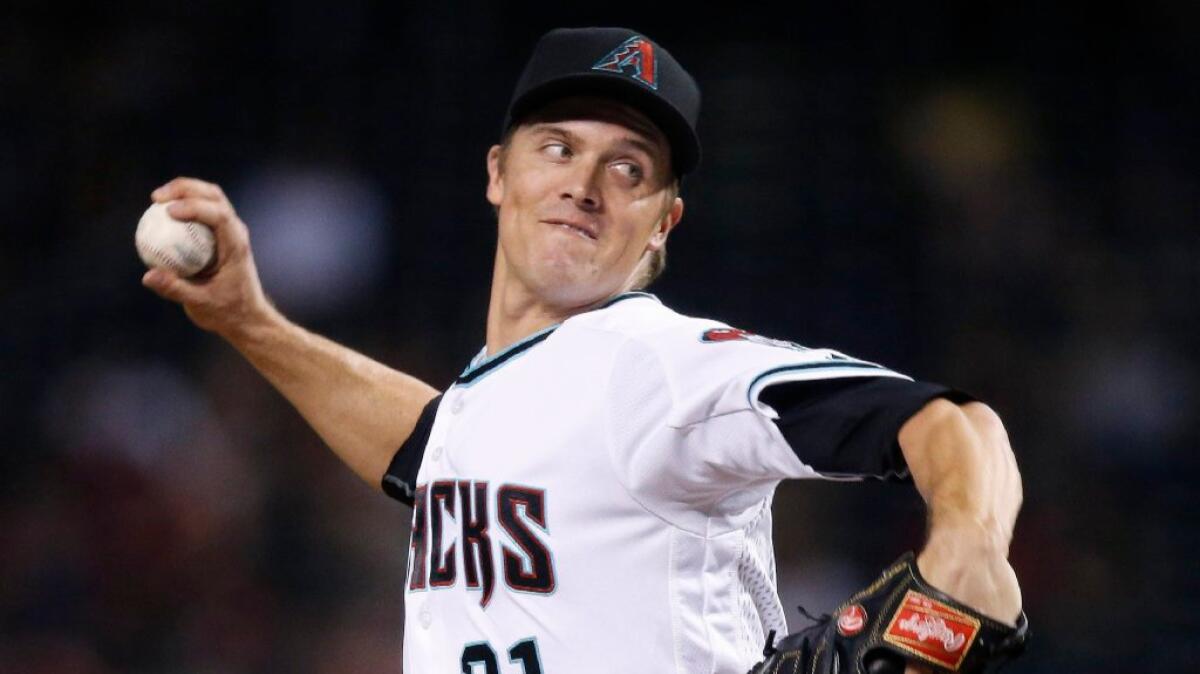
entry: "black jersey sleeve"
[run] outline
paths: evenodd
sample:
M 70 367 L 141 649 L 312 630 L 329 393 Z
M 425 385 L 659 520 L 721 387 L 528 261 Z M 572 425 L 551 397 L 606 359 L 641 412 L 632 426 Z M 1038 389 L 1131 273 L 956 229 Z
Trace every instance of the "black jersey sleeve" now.
M 382 479 L 382 488 L 386 494 L 412 507 L 414 501 L 414 491 L 418 473 L 428 441 L 438 406 L 442 398 L 440 393 L 424 407 L 412 432 L 397 451 Z
M 821 475 L 832 478 L 863 477 L 898 480 L 908 478 L 908 470 L 898 440 L 898 433 L 903 424 L 931 400 L 941 396 L 959 404 L 976 399 L 971 395 L 943 385 L 891 377 L 853 377 L 779 383 L 764 389 L 758 398 L 773 408 L 780 416 L 775 422 L 792 449 L 801 461 Z

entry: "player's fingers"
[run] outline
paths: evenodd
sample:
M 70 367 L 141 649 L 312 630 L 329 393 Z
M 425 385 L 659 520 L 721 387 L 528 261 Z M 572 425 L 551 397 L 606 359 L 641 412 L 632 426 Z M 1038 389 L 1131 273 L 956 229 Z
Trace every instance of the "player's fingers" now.
M 195 178 L 189 177 L 177 177 L 154 190 L 151 194 L 151 200 L 160 203 L 183 198 L 198 198 L 212 201 L 228 203 L 228 200 L 219 185 Z
M 142 284 L 163 298 L 182 304 L 198 304 L 202 299 L 202 289 L 180 278 L 170 270 L 159 268 L 152 268 L 145 273 L 142 278 Z
M 228 202 L 221 203 L 199 198 L 188 198 L 175 201 L 169 205 L 167 211 L 170 216 L 178 220 L 199 222 L 213 229 L 216 239 L 218 255 L 226 258 L 231 254 L 242 251 L 248 238 L 244 225 L 239 220 Z

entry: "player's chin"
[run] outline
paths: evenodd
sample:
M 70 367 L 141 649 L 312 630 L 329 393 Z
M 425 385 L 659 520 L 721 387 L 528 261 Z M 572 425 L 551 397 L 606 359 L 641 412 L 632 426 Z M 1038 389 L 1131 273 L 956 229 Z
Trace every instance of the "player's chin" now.
M 584 249 L 568 239 L 555 242 L 549 242 L 540 249 L 535 257 L 540 275 L 558 282 L 571 283 L 581 282 L 594 275 L 597 267 L 594 251 Z
M 605 295 L 605 288 L 595 266 L 589 262 L 559 257 L 554 257 L 544 260 L 539 270 L 538 277 L 539 294 L 546 300 L 558 305 L 573 307 L 586 305 Z

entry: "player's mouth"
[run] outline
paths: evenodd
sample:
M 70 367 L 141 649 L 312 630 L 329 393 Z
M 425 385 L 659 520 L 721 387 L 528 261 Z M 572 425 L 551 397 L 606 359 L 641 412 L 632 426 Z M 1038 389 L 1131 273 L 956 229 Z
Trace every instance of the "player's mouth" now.
M 594 226 L 578 222 L 559 219 L 548 219 L 541 222 L 559 227 L 572 232 L 578 236 L 591 240 L 597 240 L 597 233 Z

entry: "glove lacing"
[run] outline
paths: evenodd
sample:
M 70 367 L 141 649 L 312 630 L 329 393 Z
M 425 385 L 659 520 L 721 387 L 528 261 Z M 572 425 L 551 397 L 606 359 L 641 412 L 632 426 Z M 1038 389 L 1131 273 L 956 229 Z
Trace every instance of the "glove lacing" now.
M 816 625 L 825 623 L 832 619 L 831 614 L 825 613 L 818 616 L 814 616 L 801 605 L 797 605 L 798 611 Z M 774 646 L 774 642 L 777 630 L 771 629 L 768 634 L 763 652 L 763 657 L 768 658 L 775 654 L 777 650 Z

